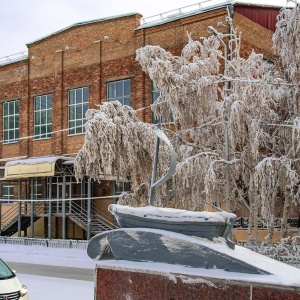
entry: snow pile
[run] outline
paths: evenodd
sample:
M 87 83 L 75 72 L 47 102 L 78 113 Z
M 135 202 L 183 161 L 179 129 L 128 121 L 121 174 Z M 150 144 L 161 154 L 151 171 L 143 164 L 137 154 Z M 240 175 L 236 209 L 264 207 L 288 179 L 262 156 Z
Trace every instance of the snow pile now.
M 252 240 L 247 241 L 245 247 L 255 252 L 266 256 L 279 261 L 295 266 L 300 266 L 300 235 L 296 235 L 291 238 L 281 239 L 280 243 L 275 243 L 271 245 L 265 242 L 261 243 L 256 242 Z

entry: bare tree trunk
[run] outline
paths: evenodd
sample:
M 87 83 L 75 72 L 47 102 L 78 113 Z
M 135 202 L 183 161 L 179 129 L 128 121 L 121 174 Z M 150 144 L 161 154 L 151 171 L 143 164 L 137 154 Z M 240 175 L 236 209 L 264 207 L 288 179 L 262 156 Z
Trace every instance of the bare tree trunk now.
M 248 238 L 252 238 L 252 231 L 254 225 L 254 238 L 256 242 L 258 239 L 258 204 L 257 202 L 256 191 L 254 190 L 253 177 L 254 179 L 252 171 L 250 174 L 249 193 L 248 191 L 250 213 L 249 214 L 249 220 L 247 232 Z
M 258 200 L 256 194 L 256 192 L 252 194 L 254 194 L 254 204 L 253 215 L 254 231 L 254 239 L 257 243 L 258 239 Z
M 257 192 L 255 186 L 253 182 L 254 175 L 252 173 L 250 176 L 250 184 L 249 193 L 249 197 L 251 197 L 253 204 L 253 215 L 252 215 L 254 230 L 254 239 L 257 243 L 258 239 L 258 205 Z
M 250 210 L 249 215 L 249 219 L 247 231 L 247 238 L 248 240 L 252 239 L 252 234 L 253 218 L 253 210 L 254 204 L 252 200 L 252 199 L 249 198 L 250 204 L 249 206 Z
M 273 242 L 274 228 L 275 221 L 274 223 L 275 204 L 277 191 L 277 188 L 275 188 L 273 192 L 272 201 L 270 204 L 270 216 L 269 227 L 269 231 L 267 241 L 267 242 L 270 246 Z
M 286 237 L 288 229 L 288 225 L 287 222 L 290 211 L 291 203 L 291 198 L 290 196 L 286 196 L 285 199 L 283 211 L 281 226 L 281 239 Z
M 274 227 L 274 215 L 272 214 L 270 218 L 269 225 L 269 231 L 267 241 L 268 245 L 271 245 L 273 241 Z

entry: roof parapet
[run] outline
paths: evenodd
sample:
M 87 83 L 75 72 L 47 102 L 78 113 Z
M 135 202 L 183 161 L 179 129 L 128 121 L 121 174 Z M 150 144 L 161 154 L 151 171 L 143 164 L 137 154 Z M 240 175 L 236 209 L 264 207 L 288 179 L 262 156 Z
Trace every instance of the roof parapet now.
M 28 58 L 28 51 L 23 51 L 21 52 L 6 56 L 0 58 L 0 66 L 2 66 L 13 63 L 24 60 Z
M 204 10 L 210 7 L 218 6 L 226 4 L 231 4 L 235 1 L 230 0 L 226 0 L 222 2 L 218 0 L 206 0 L 190 5 L 176 9 L 162 13 L 153 16 L 141 18 L 143 23 L 141 26 L 142 26 L 146 24 L 159 22 L 169 20 L 173 18 L 177 18 L 197 11 L 198 12 L 202 10 Z

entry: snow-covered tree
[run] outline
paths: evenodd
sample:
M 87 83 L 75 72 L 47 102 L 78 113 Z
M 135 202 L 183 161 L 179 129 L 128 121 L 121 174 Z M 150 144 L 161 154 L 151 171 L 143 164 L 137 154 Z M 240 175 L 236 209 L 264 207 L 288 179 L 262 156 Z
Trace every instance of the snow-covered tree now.
M 195 41 L 188 34 L 188 43 L 183 49 L 180 56 L 175 56 L 158 46 L 146 46 L 137 50 L 136 57 L 144 71 L 148 73 L 156 88 L 161 91 L 161 95 L 151 107 L 155 114 L 164 124 L 173 123 L 164 127 L 179 157 L 176 170 L 173 178 L 173 202 L 167 202 L 167 189 L 164 185 L 158 192 L 156 205 L 166 205 L 193 210 L 200 210 L 208 203 L 226 205 L 227 209 L 234 211 L 242 206 L 248 208 L 250 217 L 249 232 L 250 238 L 253 224 L 256 238 L 259 218 L 268 218 L 270 227 L 269 239 L 272 238 L 276 203 L 281 201 L 284 205 L 282 231 L 286 232 L 287 217 L 292 203 L 298 202 L 300 134 L 299 76 L 300 60 L 299 48 L 300 38 L 300 9 L 298 3 L 295 8 L 282 10 L 278 18 L 277 28 L 273 39 L 275 48 L 278 54 L 278 62 L 273 64 L 265 60 L 262 54 L 252 53 L 246 58 L 240 56 L 241 40 L 241 33 L 235 31 L 231 18 L 226 17 L 226 24 L 218 24 L 232 28 L 230 34 L 223 34 L 210 27 L 213 36 Z M 120 203 L 136 205 L 145 205 L 149 196 L 155 139 L 153 131 L 154 125 L 139 122 L 134 110 L 117 102 L 112 102 L 101 105 L 99 110 L 88 110 L 85 143 L 75 162 L 75 169 L 78 180 L 85 174 L 97 180 L 104 174 L 113 174 L 121 181 L 130 174 L 133 193 L 122 196 Z M 161 144 L 158 172 L 161 176 L 168 167 L 169 162 L 167 149 Z
M 94 180 L 99 181 L 105 177 L 104 175 L 111 175 L 115 176 L 117 182 L 128 181 L 130 179 L 135 196 L 129 195 L 124 196 L 123 202 L 137 205 L 137 206 L 146 204 L 152 172 L 152 167 L 154 151 L 154 143 L 155 135 L 153 129 L 153 125 L 138 121 L 137 114 L 133 109 L 128 106 L 123 106 L 117 101 L 103 103 L 99 110 L 91 109 L 87 111 L 86 118 L 87 116 L 85 143 L 76 158 L 74 167 L 76 176 L 79 181 L 86 174 Z M 158 168 L 158 175 L 167 168 L 168 160 L 168 152 L 162 147 L 160 154 L 160 158 Z

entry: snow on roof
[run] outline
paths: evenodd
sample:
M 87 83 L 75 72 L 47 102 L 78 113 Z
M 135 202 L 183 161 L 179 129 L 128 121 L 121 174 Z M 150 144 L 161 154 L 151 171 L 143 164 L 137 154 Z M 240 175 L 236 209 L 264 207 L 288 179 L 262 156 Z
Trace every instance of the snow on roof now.
M 219 0 L 206 0 L 201 2 L 191 5 L 173 10 L 153 16 L 148 17 L 141 19 L 145 22 L 134 30 L 137 30 L 155 26 L 170 22 L 187 17 L 210 11 L 225 7 L 229 5 L 241 4 L 244 5 L 264 7 L 279 7 L 277 8 L 283 7 L 277 4 L 264 4 L 252 3 L 245 1 L 225 0 L 225 2 L 219 2 Z M 138 14 L 142 16 L 142 14 L 135 12 L 103 18 L 86 21 L 78 22 L 54 32 L 44 36 L 26 44 L 27 46 L 55 35 L 74 27 L 106 21 L 115 19 L 123 17 L 132 16 Z M 2 62 L 0 57 L 0 66 L 9 64 L 28 59 L 27 55 L 26 57 Z M 214 3 L 216 2 L 218 3 L 206 7 L 202 7 L 204 3 Z M 150 20 L 156 17 L 160 18 L 157 20 Z M 198 5 L 199 7 L 198 9 L 192 8 Z M 188 11 L 185 12 L 186 8 Z M 147 18 L 149 21 L 146 22 Z
M 277 3 L 273 4 L 268 4 L 251 2 L 248 0 L 241 1 L 239 0 L 235 0 L 237 1 L 232 1 L 232 4 L 234 4 L 247 5 L 252 6 L 265 7 L 269 7 L 282 8 L 283 6 L 284 5 L 275 4 Z M 261 2 L 264 0 L 260 0 Z
M 1 61 L 0 66 L 3 66 L 18 62 L 23 61 L 28 59 L 28 56 L 25 57 L 16 59 L 7 61 L 6 62 L 2 62 Z
M 28 53 L 27 51 L 23 51 L 18 53 L 6 56 L 0 58 L 0 66 L 4 66 L 10 64 L 25 60 L 29 59 L 28 58 Z
M 263 7 L 267 7 L 271 8 L 272 7 L 280 8 L 283 6 L 276 4 L 263 4 L 239 1 L 232 1 L 228 0 L 221 2 L 218 0 L 207 0 L 193 5 L 191 5 L 181 8 L 149 17 L 143 18 L 144 24 L 140 25 L 136 30 L 142 29 L 146 28 L 160 25 L 191 16 L 207 12 L 226 7 L 230 5 L 245 5 Z M 207 6 L 202 6 L 208 4 L 206 3 L 212 4 Z M 195 7 L 198 6 L 198 8 Z
M 228 1 L 224 2 L 212 5 L 206 7 L 202 7 L 201 3 L 197 3 L 201 6 L 195 9 L 195 6 L 197 6 L 197 4 L 186 7 L 184 7 L 188 9 L 190 8 L 191 9 L 185 12 L 183 7 L 181 8 L 167 12 L 157 15 L 145 18 L 143 18 L 144 24 L 140 25 L 136 30 L 138 30 L 150 27 L 161 25 L 167 23 L 184 18 L 210 11 L 225 7 L 231 4 L 232 3 Z M 208 2 L 210 1 L 206 1 L 204 2 Z M 159 18 L 157 19 L 154 18 Z
M 47 35 L 26 44 L 27 46 L 35 43 L 42 40 L 60 33 L 65 31 L 71 28 L 84 25 L 96 23 L 106 21 L 124 17 L 132 16 L 137 14 L 141 15 L 140 13 L 132 12 L 134 13 L 129 13 L 125 14 L 112 16 L 104 18 L 96 19 L 75 23 L 64 28 Z
M 75 160 L 72 158 L 61 156 L 46 156 L 44 157 L 38 157 L 25 159 L 17 160 L 10 161 L 5 164 L 6 167 L 20 164 L 25 165 L 33 165 L 47 163 L 51 163 L 55 162 L 60 159 L 63 160 Z

